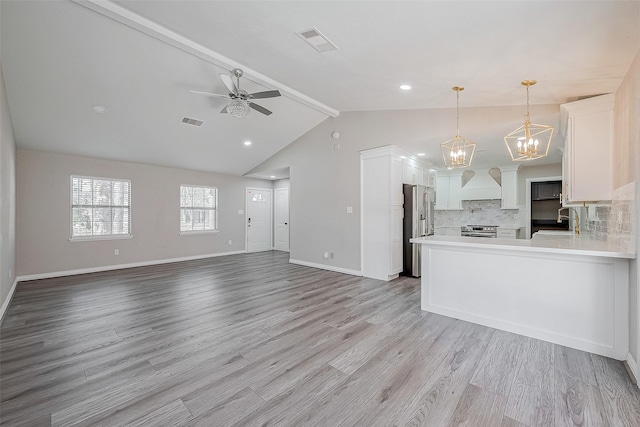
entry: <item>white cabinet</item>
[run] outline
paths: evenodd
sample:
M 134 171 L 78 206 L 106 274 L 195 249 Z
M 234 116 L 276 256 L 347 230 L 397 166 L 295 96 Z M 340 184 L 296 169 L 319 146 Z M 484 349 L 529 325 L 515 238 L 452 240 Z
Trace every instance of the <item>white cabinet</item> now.
M 435 210 L 461 210 L 462 208 L 461 198 L 462 178 L 462 172 L 461 172 L 450 175 L 438 175 L 436 181 L 436 197 Z
M 501 209 L 518 209 L 518 169 L 521 165 L 516 165 L 512 166 L 500 167 L 501 175 Z
M 435 170 L 426 168 L 422 168 L 422 182 L 421 184 L 430 188 L 436 188 L 436 185 L 437 173 Z
M 434 228 L 434 235 L 439 236 L 461 236 L 461 227 L 445 226 L 439 226 Z
M 399 149 L 393 146 L 387 146 L 361 152 L 362 222 L 362 270 L 363 276 L 383 280 L 393 280 L 403 269 L 403 165 Z
M 504 228 L 498 227 L 497 232 L 497 238 L 504 239 L 516 239 L 518 230 L 514 228 Z
M 566 119 L 565 142 L 565 149 L 563 163 L 563 205 L 580 204 L 587 202 L 610 201 L 612 192 L 612 155 L 614 123 L 614 94 L 608 94 L 561 105 L 561 112 Z

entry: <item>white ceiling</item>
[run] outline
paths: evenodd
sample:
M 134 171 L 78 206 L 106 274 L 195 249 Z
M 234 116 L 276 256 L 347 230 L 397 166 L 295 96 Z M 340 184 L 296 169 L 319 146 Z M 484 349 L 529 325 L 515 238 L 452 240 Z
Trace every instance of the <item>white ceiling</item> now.
M 525 93 L 519 81 L 536 78 L 539 83 L 531 89 L 531 104 L 558 104 L 586 96 L 615 91 L 640 46 L 640 1 L 469 1 L 287 1 L 77 1 L 1 1 L 1 58 L 15 133 L 19 147 L 242 175 L 325 119 L 344 111 L 456 108 L 452 86 L 465 85 L 460 107 L 513 106 L 496 127 L 472 128 L 486 112 L 470 107 L 461 118 L 461 133 L 480 144 L 488 140 L 479 159 L 489 166 L 504 162 L 504 148 L 499 144 L 505 128 L 516 127 L 524 112 Z M 219 114 L 225 100 L 188 95 L 188 89 L 225 92 L 218 75 L 237 66 L 246 70 L 245 90 L 280 89 L 284 96 L 257 102 L 275 112 L 269 118 L 253 111 L 243 120 Z M 433 134 L 404 148 L 413 152 L 426 151 L 438 163 L 440 136 L 452 137 L 453 123 L 443 120 L 434 122 Z M 340 48 L 334 52 L 318 53 L 295 34 L 315 26 Z M 558 116 L 546 106 L 534 121 L 557 126 Z M 185 116 L 205 121 L 200 129 L 179 122 Z M 107 114 L 94 114 L 93 105 L 107 106 Z M 401 82 L 414 86 L 408 93 L 398 90 Z M 241 144 L 247 138 L 254 142 L 250 149 Z M 556 152 L 547 162 L 560 160 Z

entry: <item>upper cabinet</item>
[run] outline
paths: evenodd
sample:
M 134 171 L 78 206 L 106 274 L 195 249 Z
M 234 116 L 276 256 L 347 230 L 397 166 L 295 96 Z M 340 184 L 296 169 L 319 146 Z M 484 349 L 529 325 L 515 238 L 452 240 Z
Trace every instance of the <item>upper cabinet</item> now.
M 436 181 L 436 189 L 435 210 L 461 210 L 462 208 L 461 198 L 462 178 L 462 172 L 458 171 L 449 175 L 438 175 Z
M 564 206 L 574 204 L 581 204 L 585 202 L 605 202 L 611 200 L 612 188 L 612 154 L 614 126 L 614 94 L 608 94 L 561 105 L 563 124 L 566 119 L 565 142 L 565 149 L 563 163 L 563 193 L 562 202 Z
M 531 182 L 531 200 L 535 201 L 550 200 L 556 200 L 560 201 L 560 196 L 562 192 L 562 181 L 544 181 L 540 182 Z
M 435 188 L 436 184 L 436 171 L 428 168 L 423 164 L 416 160 L 408 158 L 404 158 L 402 161 L 402 180 L 404 184 L 419 185 L 423 185 L 428 187 Z
M 511 166 L 500 167 L 501 177 L 501 209 L 518 209 L 518 169 L 520 165 L 515 165 Z

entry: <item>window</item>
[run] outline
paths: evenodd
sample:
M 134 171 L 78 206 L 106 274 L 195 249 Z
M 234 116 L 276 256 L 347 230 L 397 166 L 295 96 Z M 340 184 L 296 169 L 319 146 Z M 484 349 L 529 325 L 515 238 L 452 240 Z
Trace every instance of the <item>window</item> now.
M 217 216 L 217 189 L 213 187 L 208 187 L 181 185 L 180 190 L 180 232 L 218 231 Z
M 71 176 L 71 185 L 72 198 L 71 207 L 71 239 L 93 238 L 126 237 L 131 236 L 130 219 L 130 181 L 75 176 Z

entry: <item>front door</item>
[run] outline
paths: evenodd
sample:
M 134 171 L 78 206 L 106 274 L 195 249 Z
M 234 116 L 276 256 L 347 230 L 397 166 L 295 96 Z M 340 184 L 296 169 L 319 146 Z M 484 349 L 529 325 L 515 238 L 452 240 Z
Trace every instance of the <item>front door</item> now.
M 289 251 L 289 188 L 280 188 L 275 190 L 275 249 L 282 251 Z
M 246 192 L 247 210 L 247 252 L 254 252 L 272 250 L 272 190 L 268 189 L 247 188 Z

